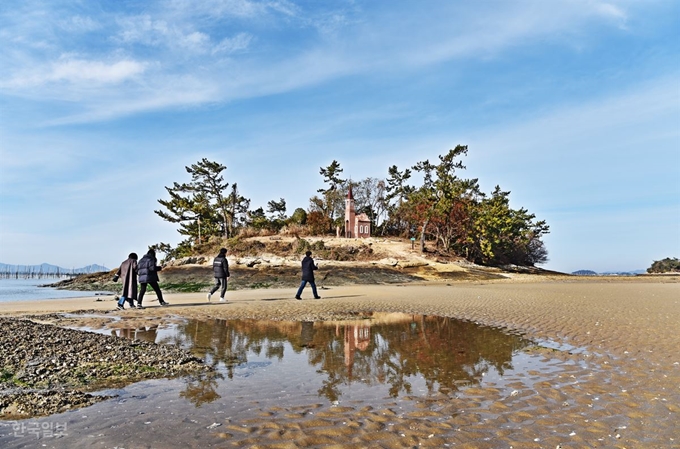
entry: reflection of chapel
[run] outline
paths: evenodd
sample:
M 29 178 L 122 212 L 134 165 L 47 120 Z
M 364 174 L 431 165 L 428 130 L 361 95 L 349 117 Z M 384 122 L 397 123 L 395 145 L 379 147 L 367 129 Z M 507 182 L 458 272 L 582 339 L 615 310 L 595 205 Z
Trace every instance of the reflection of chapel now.
M 345 202 L 345 238 L 363 238 L 370 237 L 370 221 L 368 216 L 364 213 L 356 215 L 355 204 L 352 192 L 351 184 L 350 184 L 347 196 Z
M 355 354 L 356 350 L 365 351 L 368 347 L 371 341 L 370 332 L 370 326 L 344 326 L 344 361 L 347 368 L 347 373 L 350 380 L 352 379 Z M 336 334 L 339 330 L 336 326 Z

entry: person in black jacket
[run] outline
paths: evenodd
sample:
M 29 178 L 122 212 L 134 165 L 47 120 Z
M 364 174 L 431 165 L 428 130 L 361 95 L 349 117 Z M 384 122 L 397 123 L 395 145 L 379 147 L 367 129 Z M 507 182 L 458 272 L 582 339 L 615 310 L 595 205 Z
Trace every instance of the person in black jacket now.
M 307 250 L 305 258 L 304 257 L 301 264 L 302 266 L 302 278 L 301 284 L 294 299 L 301 300 L 301 295 L 303 290 L 308 282 L 311 286 L 313 295 L 315 299 L 320 299 L 320 297 L 317 293 L 314 276 L 314 270 L 318 270 L 318 267 L 311 256 L 312 252 Z
M 158 271 L 162 270 L 162 266 L 158 266 L 154 249 L 149 249 L 149 250 L 138 263 L 137 267 L 140 286 L 137 308 L 142 310 L 142 302 L 148 284 L 152 287 L 156 294 L 161 306 L 164 306 L 170 304 L 164 301 L 158 282 L 159 280 Z
M 227 282 L 230 276 L 228 262 L 226 256 L 227 252 L 227 248 L 221 248 L 218 255 L 213 262 L 213 269 L 214 277 L 216 282 L 214 286 L 207 295 L 208 301 L 211 301 L 211 296 L 221 287 L 220 302 L 225 302 L 225 295 L 227 288 Z

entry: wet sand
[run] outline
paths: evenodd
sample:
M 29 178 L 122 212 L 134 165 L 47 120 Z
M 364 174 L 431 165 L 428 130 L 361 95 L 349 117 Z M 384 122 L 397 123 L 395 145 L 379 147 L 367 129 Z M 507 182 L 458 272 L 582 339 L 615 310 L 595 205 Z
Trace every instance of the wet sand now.
M 253 413 L 223 422 L 210 431 L 219 447 L 421 447 L 517 448 L 596 447 L 619 448 L 680 448 L 680 332 L 680 279 L 676 277 L 554 280 L 530 279 L 484 283 L 437 283 L 397 286 L 344 286 L 320 290 L 322 300 L 313 300 L 308 289 L 300 302 L 293 299 L 294 290 L 244 290 L 227 292 L 228 303 L 206 303 L 205 294 L 167 294 L 168 308 L 149 300 L 145 310 L 113 311 L 115 301 L 100 297 L 0 304 L 0 316 L 40 315 L 55 312 L 101 311 L 125 318 L 126 326 L 168 322 L 179 317 L 204 319 L 221 318 L 245 318 L 308 321 L 350 318 L 361 312 L 382 311 L 455 317 L 521 333 L 530 338 L 550 341 L 560 349 L 541 353 L 548 363 L 561 369 L 553 373 L 529 371 L 515 380 L 512 392 L 487 384 L 465 390 L 454 397 L 436 397 L 416 403 L 415 409 L 404 413 L 396 404 L 374 408 L 365 402 L 334 407 L 316 403 L 264 405 Z M 72 317 L 72 325 L 93 326 L 104 325 L 98 318 Z M 124 447 L 147 447 L 141 434 L 137 442 Z M 49 441 L 49 447 L 61 447 L 57 441 Z M 186 440 L 184 447 L 200 447 Z M 171 441 L 157 447 L 173 447 Z

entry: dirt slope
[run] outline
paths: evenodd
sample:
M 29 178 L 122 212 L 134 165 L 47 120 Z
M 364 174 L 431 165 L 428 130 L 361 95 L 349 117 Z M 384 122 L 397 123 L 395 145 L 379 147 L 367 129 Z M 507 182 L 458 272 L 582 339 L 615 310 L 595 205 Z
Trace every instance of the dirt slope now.
M 432 249 L 425 253 L 419 252 L 417 242 L 392 238 L 345 239 L 341 238 L 315 237 L 304 238 L 274 236 L 270 237 L 254 237 L 241 240 L 229 249 L 228 257 L 231 275 L 229 289 L 295 287 L 299 282 L 301 260 L 306 250 L 311 250 L 318 265 L 317 284 L 321 286 L 356 284 L 390 284 L 423 282 L 482 281 L 499 281 L 529 275 L 554 276 L 565 276 L 560 273 L 549 272 L 537 269 L 521 269 L 507 270 L 478 266 L 459 258 L 443 256 Z M 184 292 L 203 291 L 213 283 L 211 264 L 215 253 L 166 262 L 160 275 L 162 288 L 167 291 Z M 83 290 L 100 290 L 117 292 L 121 285 L 111 282 L 114 271 L 107 273 L 99 273 L 80 276 L 72 280 L 63 281 L 58 284 L 61 288 Z

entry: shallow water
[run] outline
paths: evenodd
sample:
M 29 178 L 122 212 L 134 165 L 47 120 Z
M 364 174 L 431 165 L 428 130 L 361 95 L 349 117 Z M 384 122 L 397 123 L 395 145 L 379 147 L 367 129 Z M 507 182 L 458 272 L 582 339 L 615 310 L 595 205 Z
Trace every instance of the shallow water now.
M 395 419 L 445 407 L 474 387 L 491 386 L 508 397 L 527 372 L 540 372 L 547 375 L 565 367 L 549 363 L 541 356 L 522 350 L 535 346 L 531 341 L 499 330 L 452 318 L 416 315 L 375 313 L 363 320 L 335 322 L 287 322 L 238 320 L 186 321 L 160 328 L 97 330 L 123 337 L 182 346 L 216 368 L 212 374 L 189 378 L 139 382 L 120 389 L 99 392 L 117 397 L 86 408 L 44 418 L 2 423 L 0 427 L 0 446 L 4 448 L 23 447 L 147 447 L 188 447 L 223 446 L 258 437 L 276 438 L 276 428 L 282 436 L 292 424 L 296 430 L 305 420 L 337 411 L 369 413 L 387 408 L 396 414 Z M 49 430 L 59 425 L 63 435 L 58 437 Z M 262 432 L 261 425 L 271 425 L 273 434 Z M 32 434 L 26 426 L 33 426 Z
M 0 278 L 0 302 L 21 301 L 31 301 L 45 299 L 57 299 L 66 298 L 87 297 L 103 295 L 113 295 L 113 292 L 93 291 L 79 291 L 63 290 L 50 287 L 43 287 L 43 285 L 53 284 L 66 278 L 58 278 L 50 277 L 48 278 L 22 278 L 14 279 Z

